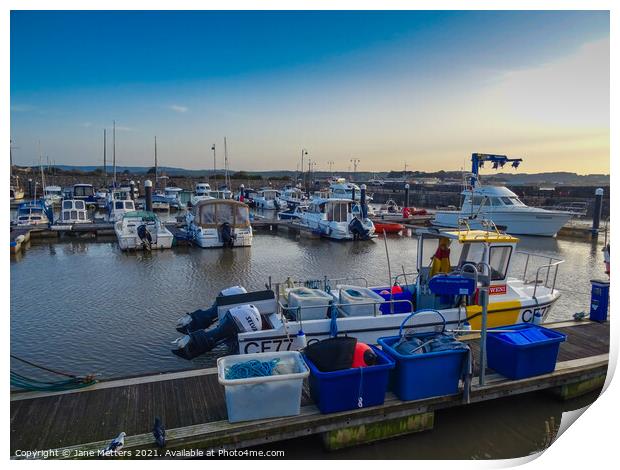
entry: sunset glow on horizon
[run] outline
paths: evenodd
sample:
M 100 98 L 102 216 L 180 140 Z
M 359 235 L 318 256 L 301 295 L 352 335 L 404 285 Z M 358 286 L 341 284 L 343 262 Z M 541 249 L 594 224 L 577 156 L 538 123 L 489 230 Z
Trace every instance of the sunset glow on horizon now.
M 319 12 L 11 12 L 11 136 L 17 147 L 13 155 L 16 165 L 38 164 L 39 150 L 57 164 L 101 165 L 103 161 L 103 130 L 116 121 L 116 153 L 118 166 L 149 166 L 153 164 L 153 136 L 157 136 L 159 165 L 198 169 L 212 169 L 212 143 L 223 157 L 223 137 L 227 137 L 232 170 L 298 170 L 301 148 L 305 148 L 319 170 L 327 170 L 331 160 L 336 171 L 348 171 L 352 157 L 360 160 L 359 171 L 413 170 L 428 171 L 465 169 L 471 152 L 501 153 L 525 158 L 519 172 L 569 171 L 579 173 L 609 173 L 610 159 L 610 70 L 609 13 L 601 11 Z

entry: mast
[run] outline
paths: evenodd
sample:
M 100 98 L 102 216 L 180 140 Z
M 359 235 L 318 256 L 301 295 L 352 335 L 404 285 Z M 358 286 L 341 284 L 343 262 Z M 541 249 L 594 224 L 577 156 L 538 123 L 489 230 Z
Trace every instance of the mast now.
M 104 127 L 103 134 L 103 149 L 104 169 L 104 186 L 107 187 L 107 170 L 106 149 L 106 130 Z
M 41 175 L 42 182 L 41 180 L 42 190 L 42 195 L 45 188 L 45 177 L 42 164 L 42 154 L 41 152 L 40 139 L 38 143 L 39 149 L 39 163 Z
M 225 184 L 228 189 L 229 184 L 228 179 L 228 164 L 227 145 L 227 140 L 225 136 L 224 139 L 224 143 L 225 163 Z
M 157 189 L 158 177 L 158 170 L 157 151 L 157 146 L 156 135 L 154 138 L 154 148 L 155 168 L 155 189 Z
M 116 188 L 116 166 L 115 147 L 115 119 L 113 122 L 113 187 Z

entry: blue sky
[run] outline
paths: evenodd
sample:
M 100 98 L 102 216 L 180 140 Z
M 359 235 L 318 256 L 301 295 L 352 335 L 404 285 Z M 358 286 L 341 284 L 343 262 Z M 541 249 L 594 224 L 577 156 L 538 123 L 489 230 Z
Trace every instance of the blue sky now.
M 210 145 L 229 137 L 231 167 L 242 169 L 295 169 L 302 146 L 321 169 L 332 159 L 344 171 L 353 157 L 362 159 L 360 169 L 375 171 L 404 167 L 426 170 L 459 169 L 472 151 L 518 153 L 527 159 L 522 171 L 543 171 L 560 168 L 581 172 L 609 172 L 609 15 L 605 12 L 21 12 L 11 13 L 11 134 L 16 143 L 15 162 L 26 165 L 38 160 L 38 141 L 44 154 L 59 163 L 96 164 L 102 161 L 102 129 L 117 120 L 117 161 L 125 165 L 151 165 L 153 135 L 158 135 L 158 153 L 163 164 L 193 168 L 209 167 Z

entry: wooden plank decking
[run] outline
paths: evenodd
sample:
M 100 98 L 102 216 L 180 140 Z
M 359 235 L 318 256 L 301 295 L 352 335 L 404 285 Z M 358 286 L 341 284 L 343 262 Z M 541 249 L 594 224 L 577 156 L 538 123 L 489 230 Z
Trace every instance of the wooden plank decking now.
M 302 399 L 302 412 L 300 416 L 232 424 L 228 423 L 223 389 L 217 381 L 217 371 L 213 368 L 103 382 L 79 391 L 49 393 L 32 392 L 11 394 L 11 451 L 60 448 L 98 449 L 121 431 L 127 432 L 126 448 L 148 448 L 153 446 L 150 431 L 155 416 L 160 416 L 168 429 L 168 448 L 182 448 L 189 446 L 210 447 L 234 446 L 240 447 L 331 430 L 362 423 L 374 422 L 429 410 L 462 405 L 462 397 L 457 395 L 407 402 L 402 402 L 389 393 L 383 406 L 327 415 L 321 415 L 309 399 L 306 390 Z M 518 381 L 509 381 L 489 371 L 487 386 L 472 388 L 471 400 L 474 402 L 563 385 L 604 375 L 607 369 L 609 345 L 609 324 L 564 322 L 553 326 L 568 334 L 568 340 L 561 345 L 556 371 L 551 374 Z M 477 361 L 477 341 L 473 334 L 470 340 Z

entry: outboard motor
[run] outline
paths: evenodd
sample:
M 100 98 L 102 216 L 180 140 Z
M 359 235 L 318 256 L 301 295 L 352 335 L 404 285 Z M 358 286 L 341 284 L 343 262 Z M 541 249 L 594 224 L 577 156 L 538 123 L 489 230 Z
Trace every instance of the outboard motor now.
M 210 351 L 222 343 L 232 343 L 240 332 L 258 331 L 262 329 L 262 320 L 259 310 L 253 305 L 249 304 L 234 307 L 227 311 L 217 327 L 207 330 L 197 330 L 177 339 L 173 342 L 177 348 L 172 350 L 174 354 L 185 359 L 192 359 L 206 352 Z
M 276 197 L 274 200 L 274 207 L 277 211 L 278 210 L 280 209 L 280 205 L 278 200 Z
M 233 247 L 236 236 L 233 232 L 232 227 L 228 222 L 224 222 L 220 227 L 220 234 L 224 247 Z
M 187 314 L 177 320 L 176 330 L 181 333 L 188 334 L 198 330 L 203 330 L 209 328 L 218 318 L 217 299 L 207 310 L 199 309 Z M 241 286 L 232 286 L 221 291 L 217 297 L 222 297 L 247 293 L 247 290 Z
M 152 237 L 150 233 L 147 229 L 146 225 L 143 224 L 137 227 L 137 234 L 140 239 L 141 240 L 144 247 L 149 250 L 151 249 L 152 239 Z
M 355 240 L 367 240 L 371 237 L 369 236 L 370 231 L 364 228 L 364 227 L 360 220 L 355 216 L 351 221 L 348 226 L 349 230 L 353 235 Z

